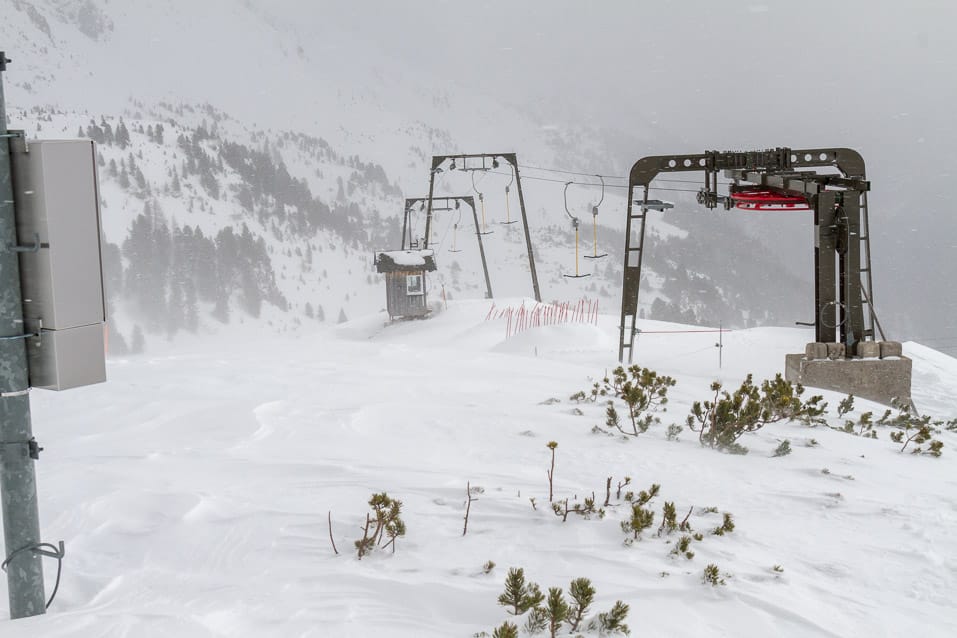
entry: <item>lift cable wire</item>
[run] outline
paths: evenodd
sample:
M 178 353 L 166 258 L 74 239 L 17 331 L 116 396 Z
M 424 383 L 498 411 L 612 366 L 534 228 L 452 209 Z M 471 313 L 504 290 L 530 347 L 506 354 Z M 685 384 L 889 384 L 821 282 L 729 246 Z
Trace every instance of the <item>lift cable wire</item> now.
M 588 177 L 596 176 L 608 179 L 627 181 L 628 177 L 624 176 L 604 175 L 599 175 L 588 173 L 558 169 L 527 165 L 523 165 L 519 168 L 565 174 Z M 696 180 L 671 179 L 667 178 L 656 178 L 656 181 L 680 183 L 696 184 L 700 182 Z
M 568 183 L 577 185 L 594 187 L 598 188 L 602 186 L 600 183 L 580 181 L 574 181 L 568 182 L 565 180 L 551 178 L 531 176 L 522 176 L 525 179 L 564 184 Z M 679 192 L 698 193 L 699 189 L 685 189 L 649 186 L 649 190 L 666 191 Z M 612 188 L 627 189 L 628 185 L 623 185 L 605 184 L 606 188 Z M 497 171 L 487 171 L 496 174 L 505 176 L 509 174 Z M 686 182 L 689 184 L 697 182 Z

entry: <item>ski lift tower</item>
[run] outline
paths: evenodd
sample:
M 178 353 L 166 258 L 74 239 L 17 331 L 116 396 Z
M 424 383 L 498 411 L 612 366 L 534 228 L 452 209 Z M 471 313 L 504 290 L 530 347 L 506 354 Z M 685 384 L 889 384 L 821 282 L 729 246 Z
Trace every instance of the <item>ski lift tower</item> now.
M 710 209 L 757 211 L 813 211 L 813 243 L 815 271 L 814 323 L 815 341 L 807 345 L 805 354 L 786 355 L 786 379 L 809 386 L 845 392 L 888 404 L 895 398 L 910 402 L 911 361 L 902 356 L 900 343 L 887 341 L 874 311 L 872 286 L 867 197 L 870 186 L 861 154 L 849 148 L 775 149 L 757 151 L 710 151 L 700 154 L 643 157 L 632 166 L 629 179 L 620 333 L 619 361 L 624 361 L 625 349 L 631 362 L 635 343 L 638 300 L 647 212 L 663 208 L 662 203 L 648 198 L 651 181 L 664 172 L 703 172 L 703 186 L 697 196 L 698 203 Z M 727 194 L 719 193 L 718 171 L 729 181 Z M 883 340 L 876 341 L 875 329 Z
M 435 181 L 436 175 L 446 170 L 474 171 L 478 170 L 483 171 L 498 169 L 501 160 L 510 165 L 517 191 L 521 212 L 533 292 L 536 301 L 541 302 L 541 296 L 535 263 L 533 249 L 516 153 L 480 153 L 472 154 L 437 155 L 432 157 L 427 205 L 426 232 L 425 247 L 427 248 L 432 224 Z M 486 160 L 490 161 L 487 165 Z

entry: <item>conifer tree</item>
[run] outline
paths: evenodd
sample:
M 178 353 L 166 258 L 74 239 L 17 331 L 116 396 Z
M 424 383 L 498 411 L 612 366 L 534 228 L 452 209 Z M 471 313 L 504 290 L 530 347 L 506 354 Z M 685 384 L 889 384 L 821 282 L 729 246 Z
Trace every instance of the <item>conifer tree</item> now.
M 406 535 L 406 527 L 401 518 L 402 501 L 390 498 L 386 492 L 373 494 L 368 503 L 372 510 L 372 515 L 367 514 L 365 526 L 363 530 L 363 537 L 354 543 L 360 560 L 367 553 L 378 546 L 387 547 L 391 545 L 394 553 L 396 538 Z
M 125 149 L 130 144 L 130 137 L 129 132 L 122 118 L 120 118 L 115 134 L 115 142 L 121 149 Z
M 564 599 L 561 587 L 553 587 L 548 589 L 548 594 L 545 607 L 544 607 L 548 620 L 548 628 L 550 632 L 550 638 L 556 638 L 558 631 L 563 623 L 568 619 L 570 610 L 568 604 Z
M 621 601 L 616 601 L 612 608 L 609 612 L 600 613 L 596 619 L 588 625 L 590 630 L 597 630 L 601 635 L 614 634 L 618 634 L 627 635 L 631 632 L 628 626 L 624 621 L 629 611 L 629 606 Z
M 662 523 L 658 531 L 659 536 L 663 533 L 667 533 L 669 534 L 675 531 L 678 526 L 676 519 L 676 509 L 673 502 L 665 502 L 663 506 L 663 518 Z
M 504 593 L 499 596 L 498 603 L 503 606 L 511 608 L 509 612 L 515 615 L 521 615 L 540 604 L 545 599 L 538 585 L 533 582 L 525 582 L 524 568 L 510 568 L 506 577 Z
M 587 613 L 589 608 L 593 601 L 596 592 L 589 579 L 582 577 L 571 581 L 569 589 L 569 595 L 572 601 L 569 607 L 568 620 L 569 625 L 572 632 L 576 632 Z
M 519 638 L 518 628 L 515 624 L 505 621 L 502 625 L 494 630 L 492 634 L 492 638 Z
M 104 138 L 105 143 L 109 145 L 113 144 L 115 139 L 112 127 L 110 125 L 105 119 L 105 117 L 101 116 L 101 121 L 100 126 L 103 130 Z
M 649 501 L 657 495 L 660 489 L 660 485 L 654 483 L 647 492 L 643 490 L 632 503 L 632 508 L 630 518 L 621 522 L 621 527 L 624 532 L 633 534 L 633 540 L 637 540 L 641 532 L 652 526 L 654 519 L 654 511 L 643 508 Z
M 542 606 L 537 606 L 530 611 L 523 628 L 525 632 L 530 635 L 538 635 L 545 631 L 548 627 L 549 622 L 547 612 Z

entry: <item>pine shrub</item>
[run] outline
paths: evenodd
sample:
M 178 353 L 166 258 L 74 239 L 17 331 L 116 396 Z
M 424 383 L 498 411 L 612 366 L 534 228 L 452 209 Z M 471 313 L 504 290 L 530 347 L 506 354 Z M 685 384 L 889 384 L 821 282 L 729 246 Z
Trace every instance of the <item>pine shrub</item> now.
M 933 437 L 943 427 L 949 428 L 951 422 L 945 422 L 941 420 L 932 420 L 928 414 L 922 417 L 912 413 L 912 405 L 895 399 L 892 403 L 899 413 L 891 418 L 891 410 L 887 410 L 877 423 L 881 425 L 887 425 L 898 430 L 890 434 L 891 441 L 903 444 L 899 451 L 904 452 L 910 444 L 914 443 L 915 447 L 910 451 L 914 454 L 923 454 L 938 457 L 942 456 L 943 442 Z M 926 443 L 927 447 L 921 447 Z
M 571 396 L 571 400 L 596 402 L 599 397 L 611 396 L 622 400 L 627 408 L 630 424 L 629 428 L 623 427 L 613 401 L 609 401 L 606 410 L 606 425 L 630 436 L 636 436 L 648 430 L 651 425 L 660 423 L 660 418 L 655 414 L 659 411 L 666 411 L 668 389 L 676 384 L 673 378 L 658 374 L 652 370 L 634 365 L 626 369 L 620 365 L 613 371 L 611 377 L 605 377 L 600 384 L 595 382 L 587 395 L 583 390 Z
M 695 553 L 690 550 L 692 540 L 692 536 L 684 535 L 679 538 L 671 552 L 672 555 L 683 555 L 689 560 L 693 559 Z
M 792 452 L 789 440 L 786 439 L 778 445 L 774 451 L 773 456 L 776 457 L 781 457 L 789 455 Z
M 509 613 L 518 616 L 537 606 L 544 600 L 544 596 L 535 582 L 526 582 L 523 568 L 510 568 L 506 577 L 504 593 L 498 597 L 498 604 L 510 608 Z
M 631 512 L 630 517 L 626 520 L 621 522 L 621 528 L 627 534 L 632 534 L 632 540 L 637 540 L 641 532 L 649 528 L 653 525 L 655 515 L 653 511 L 644 507 L 651 499 L 658 495 L 660 488 L 659 484 L 653 484 L 648 491 L 641 491 L 637 497 L 631 501 Z
M 663 533 L 670 534 L 677 530 L 678 526 L 676 518 L 676 509 L 674 503 L 666 501 L 663 506 L 663 510 L 662 523 L 658 530 L 658 534 L 660 537 Z
M 716 535 L 722 536 L 726 533 L 733 532 L 735 528 L 732 513 L 725 512 L 723 515 L 723 523 L 714 529 L 712 533 Z
M 694 402 L 686 423 L 691 430 L 699 433 L 700 444 L 731 453 L 746 454 L 748 449 L 736 442 L 746 433 L 757 431 L 765 425 L 784 420 L 797 420 L 811 425 L 822 422 L 826 404 L 820 396 L 813 397 L 806 402 L 802 401 L 803 387 L 786 381 L 779 373 L 773 380 L 765 380 L 760 387 L 754 384 L 753 376 L 749 374 L 738 389 L 731 393 L 722 389 L 722 384 L 716 381 L 711 384 L 711 391 L 715 393 L 711 400 Z
M 854 407 L 854 396 L 850 393 L 846 398 L 840 401 L 837 410 L 837 414 L 839 418 L 842 417 L 852 411 Z
M 709 564 L 704 569 L 702 578 L 702 582 L 715 587 L 717 586 L 726 584 L 725 580 L 721 576 L 718 566 L 714 564 Z
M 607 612 L 599 613 L 596 619 L 590 623 L 588 629 L 591 631 L 597 631 L 602 635 L 613 635 L 615 634 L 628 635 L 630 632 L 628 625 L 624 622 L 629 611 L 629 606 L 621 601 L 616 601 L 611 610 Z
M 359 560 L 378 546 L 384 548 L 391 546 L 394 553 L 396 538 L 406 535 L 406 527 L 401 515 L 402 502 L 389 497 L 385 491 L 381 493 L 373 494 L 368 503 L 372 510 L 372 514 L 367 514 L 362 538 L 354 542 Z
M 519 633 L 518 628 L 515 624 L 505 621 L 502 625 L 494 630 L 492 634 L 492 638 L 519 638 Z
M 569 607 L 567 621 L 572 632 L 577 631 L 593 602 L 596 591 L 589 579 L 583 577 L 572 580 L 569 587 L 569 596 L 572 601 Z
M 570 610 L 569 606 L 564 599 L 563 593 L 561 587 L 553 587 L 548 589 L 548 594 L 544 608 L 548 624 L 547 627 L 550 633 L 550 638 L 556 638 L 557 634 L 563 623 L 568 619 Z
M 526 622 L 523 628 L 525 632 L 530 635 L 537 635 L 545 631 L 548 626 L 548 615 L 544 608 L 539 606 L 532 609 L 527 617 Z

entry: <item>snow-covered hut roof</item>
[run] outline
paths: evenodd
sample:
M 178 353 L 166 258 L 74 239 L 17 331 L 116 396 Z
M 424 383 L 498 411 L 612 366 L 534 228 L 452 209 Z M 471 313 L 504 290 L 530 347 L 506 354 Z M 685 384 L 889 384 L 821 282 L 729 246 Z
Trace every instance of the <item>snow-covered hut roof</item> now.
M 379 273 L 409 270 L 410 271 L 432 271 L 436 270 L 433 250 L 428 249 L 424 250 L 411 250 L 389 251 L 377 253 L 375 260 L 375 264 Z

